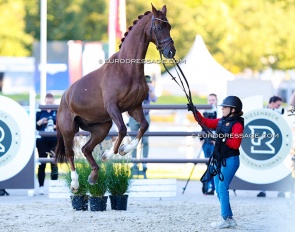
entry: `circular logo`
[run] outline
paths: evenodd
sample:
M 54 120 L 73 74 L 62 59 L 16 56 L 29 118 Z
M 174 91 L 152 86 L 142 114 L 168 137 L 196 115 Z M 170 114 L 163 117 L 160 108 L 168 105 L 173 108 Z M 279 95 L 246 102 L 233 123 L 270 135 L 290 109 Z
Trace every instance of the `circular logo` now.
M 0 95 L 0 106 L 6 106 L 0 108 L 0 181 L 6 180 L 14 176 L 22 170 L 26 165 L 30 159 L 33 153 L 34 146 L 35 140 L 35 127 L 30 123 L 32 120 L 22 106 L 17 103 L 9 98 Z
M 16 155 L 19 149 L 20 145 L 19 137 L 18 135 L 20 131 L 18 126 L 12 117 L 10 117 L 6 114 L 0 110 L 0 115 L 5 118 L 5 121 L 0 120 L 0 167 L 2 167 L 8 164 Z
M 277 159 L 276 155 L 280 155 L 279 151 L 281 150 L 282 146 L 282 135 L 281 131 L 276 124 L 271 121 L 267 119 L 256 119 L 249 122 L 245 125 L 244 131 L 244 135 L 250 135 L 245 137 L 242 141 L 241 147 L 242 147 L 245 156 L 247 156 L 258 163 L 260 162 L 262 164 L 268 162 L 270 163 L 270 165 L 262 166 L 258 168 L 271 168 L 280 162 L 272 162 L 273 158 Z M 283 155 L 286 156 L 286 154 Z
M 8 126 L 1 120 L 0 121 L 0 158 L 6 154 L 10 147 L 12 142 L 12 139 L 11 132 Z
M 272 183 L 282 179 L 291 173 L 289 169 L 284 162 L 288 155 L 292 146 L 292 133 L 290 127 L 284 118 L 278 113 L 269 109 L 258 109 L 249 112 L 244 115 L 245 123 L 243 138 L 240 149 L 240 167 L 236 175 L 240 178 L 251 183 L 262 184 Z

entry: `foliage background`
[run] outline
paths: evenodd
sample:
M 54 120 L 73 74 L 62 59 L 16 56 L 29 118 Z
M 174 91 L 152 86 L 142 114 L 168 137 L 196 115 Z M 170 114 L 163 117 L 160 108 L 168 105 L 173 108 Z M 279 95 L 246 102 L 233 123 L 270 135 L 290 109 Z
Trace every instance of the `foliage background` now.
M 154 6 L 159 9 L 165 4 L 167 5 L 167 15 L 172 27 L 171 33 L 177 49 L 177 59 L 184 58 L 191 47 L 197 34 L 202 36 L 210 52 L 217 61 L 230 71 L 234 73 L 239 73 L 247 69 L 254 71 L 260 71 L 268 67 L 273 69 L 286 70 L 295 68 L 295 32 L 293 24 L 295 20 L 295 0 L 185 0 L 181 1 L 153 0 Z M 48 0 L 48 40 L 67 40 L 100 41 L 107 42 L 108 7 L 109 1 L 105 0 L 66 0 L 62 1 L 54 0 Z M 0 0 L 0 10 L 1 14 L 0 27 L 0 56 L 25 56 L 32 55 L 32 44 L 40 38 L 40 0 Z M 131 0 L 126 0 L 127 18 L 127 26 L 132 25 L 133 20 L 137 19 L 137 16 L 151 9 L 151 1 Z M 158 59 L 158 53 L 153 44 L 148 51 L 147 59 Z

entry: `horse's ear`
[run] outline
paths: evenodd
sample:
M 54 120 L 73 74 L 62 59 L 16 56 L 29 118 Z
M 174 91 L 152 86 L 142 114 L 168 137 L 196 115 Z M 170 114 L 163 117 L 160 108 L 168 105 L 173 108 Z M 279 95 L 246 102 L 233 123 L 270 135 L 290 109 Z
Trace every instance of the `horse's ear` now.
M 165 16 L 167 12 L 167 10 L 166 5 L 165 4 L 162 8 L 162 12 Z
M 152 10 L 152 12 L 155 16 L 157 14 L 157 10 L 153 5 L 151 2 Z

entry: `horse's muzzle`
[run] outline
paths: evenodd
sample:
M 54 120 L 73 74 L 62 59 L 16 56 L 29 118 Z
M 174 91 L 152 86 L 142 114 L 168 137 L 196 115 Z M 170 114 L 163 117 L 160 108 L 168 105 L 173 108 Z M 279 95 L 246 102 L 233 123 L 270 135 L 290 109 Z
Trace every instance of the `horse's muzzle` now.
M 168 59 L 172 59 L 175 55 L 176 51 L 175 47 L 172 45 L 173 46 L 168 46 L 164 49 L 163 53 L 164 57 Z

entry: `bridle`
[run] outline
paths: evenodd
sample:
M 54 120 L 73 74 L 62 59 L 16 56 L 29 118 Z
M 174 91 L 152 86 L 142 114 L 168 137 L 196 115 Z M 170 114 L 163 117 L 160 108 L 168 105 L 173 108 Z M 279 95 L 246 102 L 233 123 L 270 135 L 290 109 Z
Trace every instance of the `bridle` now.
M 158 19 L 160 18 L 156 18 L 155 19 L 154 14 L 151 19 L 152 23 L 151 21 L 150 35 L 151 37 L 152 30 L 154 31 L 156 39 L 156 46 L 159 51 L 160 57 L 162 61 L 162 54 L 165 49 L 173 40 L 170 36 L 160 41 L 157 29 L 155 25 L 155 20 L 161 21 L 169 24 L 168 20 Z M 180 83 L 179 84 L 174 76 L 170 73 L 165 64 L 165 62 L 162 62 L 162 63 L 166 70 L 175 82 L 179 85 L 186 95 L 186 96 L 188 100 L 189 104 L 193 106 L 192 97 L 191 98 L 191 93 L 188 82 L 183 72 L 176 61 L 174 57 L 173 59 L 175 67 L 175 69 L 177 67 L 184 80 L 186 84 L 187 88 L 185 87 L 177 70 L 177 68 L 176 71 L 180 81 Z M 213 134 L 211 130 L 201 123 L 200 122 L 200 120 L 198 120 L 202 128 L 207 134 Z M 194 107 L 193 108 L 193 113 L 196 118 L 198 118 L 197 114 Z M 168 43 L 163 48 L 162 46 L 163 42 L 164 43 Z
M 157 51 L 158 49 L 160 53 L 164 53 L 163 52 L 170 43 L 173 43 L 173 39 L 170 37 L 168 37 L 162 40 L 160 40 L 158 33 L 157 27 L 155 25 L 155 20 L 161 21 L 162 22 L 169 23 L 168 20 L 163 20 L 159 18 L 155 18 L 153 14 L 151 21 L 150 36 L 153 30 L 155 34 L 156 40 L 156 45 Z M 165 43 L 167 44 L 163 47 L 162 44 L 166 44 Z
M 195 108 L 193 103 L 192 100 L 191 93 L 188 82 L 183 72 L 174 57 L 173 59 L 174 63 L 176 72 L 178 76 L 180 83 L 177 82 L 176 77 L 173 76 L 169 71 L 166 66 L 164 62 L 162 62 L 162 63 L 166 70 L 172 78 L 180 87 L 184 92 L 191 107 L 194 116 L 197 120 L 199 124 L 205 132 L 206 134 L 213 135 L 212 131 L 205 125 L 202 122 L 199 117 L 197 113 L 197 109 Z M 213 155 L 212 155 L 209 160 L 206 172 L 205 172 L 201 178 L 201 181 L 204 182 L 208 181 L 208 179 L 205 179 L 205 175 L 208 170 L 211 178 L 217 174 L 219 178 L 222 182 L 224 178 L 224 177 L 222 173 L 221 172 L 221 166 L 226 166 L 225 159 L 217 157 L 213 157 Z M 168 37 L 160 41 L 157 29 L 155 25 L 155 20 L 158 20 L 169 24 L 168 20 L 164 20 L 157 18 L 155 18 L 153 14 L 151 21 L 151 26 L 150 33 L 150 37 L 153 29 L 156 39 L 156 46 L 159 51 L 160 57 L 162 61 L 162 54 L 166 47 L 173 41 L 171 37 Z M 167 43 L 164 48 L 162 45 L 163 43 Z M 186 86 L 185 88 L 185 86 L 183 82 L 185 82 Z M 211 166 L 212 170 L 208 168 Z M 220 141 L 216 141 L 219 142 L 220 144 Z

